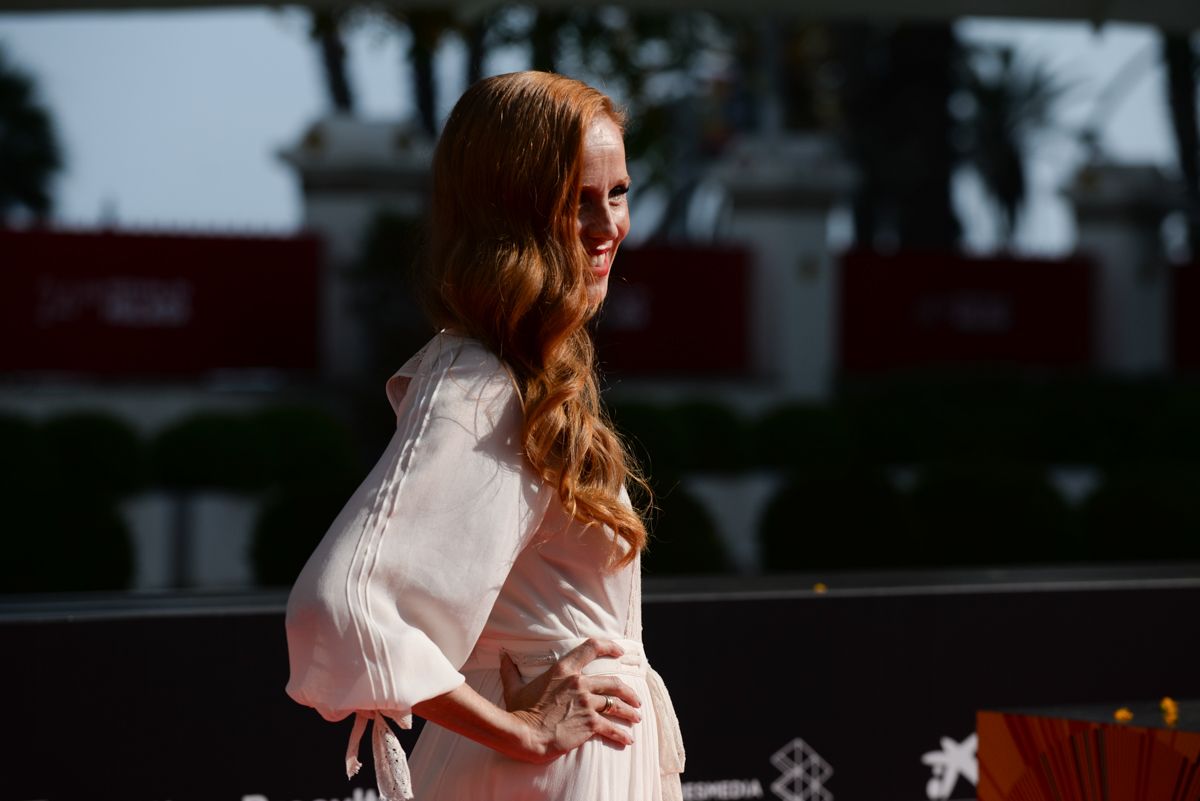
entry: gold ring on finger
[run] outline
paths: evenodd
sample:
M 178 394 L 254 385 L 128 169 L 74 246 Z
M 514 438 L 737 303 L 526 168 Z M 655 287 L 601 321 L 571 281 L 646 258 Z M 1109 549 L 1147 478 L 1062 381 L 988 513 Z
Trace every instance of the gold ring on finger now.
M 604 706 L 600 709 L 600 714 L 605 714 L 612 708 L 614 701 L 613 697 L 609 695 L 604 695 L 605 701 Z

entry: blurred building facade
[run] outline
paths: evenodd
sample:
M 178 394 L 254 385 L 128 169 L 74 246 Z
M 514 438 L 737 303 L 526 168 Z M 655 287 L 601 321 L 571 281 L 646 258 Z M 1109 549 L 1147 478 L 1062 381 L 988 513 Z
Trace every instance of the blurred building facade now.
M 707 245 L 650 246 L 626 251 L 597 335 L 610 398 L 619 406 L 707 403 L 757 417 L 783 405 L 828 403 L 842 378 L 942 366 L 991 364 L 1145 377 L 1170 374 L 1178 357 L 1200 349 L 1189 341 L 1194 291 L 1174 278 L 1190 268 L 1167 263 L 1158 233 L 1163 219 L 1183 202 L 1173 182 L 1154 170 L 1092 164 L 1069 190 L 1079 217 L 1079 255 L 1063 261 L 973 258 L 939 252 L 832 253 L 826 234 L 831 214 L 856 179 L 831 142 L 809 136 L 790 140 L 749 139 L 732 147 L 711 172 L 726 200 L 719 242 Z M 380 215 L 419 224 L 428 183 L 429 139 L 404 126 L 332 117 L 317 121 L 282 158 L 295 167 L 304 198 L 306 235 L 272 242 L 250 238 L 5 231 L 5 354 L 0 410 L 45 419 L 74 410 L 104 409 L 151 438 L 179 421 L 218 410 L 241 415 L 304 398 L 341 415 L 357 413 L 329 399 L 356 382 L 377 383 L 372 348 L 398 364 L 404 355 L 376 342 L 363 313 L 363 254 Z M 254 530 L 265 503 L 261 494 L 200 485 L 187 505 L 187 543 L 173 543 L 163 531 L 180 527 L 173 491 L 153 487 L 123 504 L 137 546 L 136 587 L 253 585 Z M 662 471 L 699 502 L 734 568 L 753 572 L 763 566 L 761 547 L 752 535 L 787 475 L 777 468 L 729 469 L 667 464 Z M 1066 472 L 1057 483 L 1095 485 L 1095 475 Z M 419 337 L 424 324 L 410 303 L 405 324 Z M 174 568 L 180 546 L 192 550 L 191 566 Z

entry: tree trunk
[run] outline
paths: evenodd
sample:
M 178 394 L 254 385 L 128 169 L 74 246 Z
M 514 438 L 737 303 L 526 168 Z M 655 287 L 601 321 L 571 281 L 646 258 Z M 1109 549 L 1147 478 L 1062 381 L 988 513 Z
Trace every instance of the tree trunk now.
M 412 36 L 410 55 L 412 65 L 413 91 L 421 125 L 432 138 L 437 136 L 436 87 L 436 77 L 434 71 L 434 57 L 446 24 L 444 13 L 436 11 L 411 12 L 406 20 Z
M 411 51 L 414 96 L 422 128 L 432 137 L 437 135 L 437 125 L 435 103 L 436 92 L 433 65 L 433 51 L 414 41 Z
M 1163 32 L 1163 51 L 1167 74 L 1167 90 L 1179 166 L 1189 203 L 1188 216 L 1188 242 L 1194 261 L 1200 262 L 1200 133 L 1197 112 L 1196 91 L 1197 59 L 1188 35 Z
M 532 69 L 553 72 L 557 71 L 560 58 L 560 31 L 566 21 L 564 13 L 539 10 L 530 35 Z
M 841 25 L 836 30 L 838 59 L 844 76 L 840 89 L 845 147 L 861 176 L 854 200 L 855 238 L 859 247 L 954 248 L 962 231 L 952 203 L 952 178 L 957 158 L 952 143 L 949 97 L 954 90 L 959 46 L 949 24 L 908 24 L 892 30 L 861 24 Z
M 469 25 L 465 32 L 465 37 L 467 49 L 467 76 L 468 86 L 477 82 L 483 78 L 483 63 L 486 53 L 486 46 L 485 42 L 487 30 L 485 19 L 480 18 Z
M 952 178 L 956 160 L 951 138 L 952 122 L 949 106 L 955 83 L 953 74 L 958 56 L 958 43 L 949 24 L 928 24 L 901 28 L 892 38 L 892 75 L 903 78 L 903 83 L 892 84 L 895 94 L 895 122 L 904 127 L 904 137 L 891 157 L 908 163 L 900 171 L 906 178 L 899 183 L 896 199 L 897 234 L 901 247 L 932 248 L 953 248 L 959 243 L 961 228 L 952 204 Z
M 330 101 L 334 109 L 340 113 L 351 114 L 354 109 L 354 100 L 346 69 L 346 52 L 340 29 L 340 15 L 336 12 L 325 10 L 314 10 L 312 14 L 311 36 L 319 42 L 326 85 Z

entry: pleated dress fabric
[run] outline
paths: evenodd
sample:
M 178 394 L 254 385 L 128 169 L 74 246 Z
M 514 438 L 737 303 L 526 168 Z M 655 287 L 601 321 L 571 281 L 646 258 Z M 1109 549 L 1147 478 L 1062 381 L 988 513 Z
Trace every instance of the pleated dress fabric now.
M 411 793 L 402 753 L 392 794 L 424 801 L 660 801 L 679 800 L 683 751 L 669 697 L 641 650 L 640 563 L 614 571 L 606 569 L 612 546 L 611 533 L 573 521 L 521 455 L 522 412 L 512 379 L 496 356 L 475 340 L 442 331 L 388 381 L 387 393 L 397 417 L 397 430 L 382 457 L 340 513 L 302 571 L 289 598 L 286 622 L 291 673 L 287 693 L 333 722 L 356 713 L 361 720 L 380 713 L 407 726 L 414 705 L 466 683 L 489 700 L 503 707 L 498 661 L 501 650 L 510 653 L 528 681 L 589 636 L 619 640 L 627 654 L 620 659 L 598 659 L 584 670 L 590 674 L 615 673 L 642 699 L 642 720 L 631 727 L 634 744 L 622 750 L 596 739 L 544 766 L 518 762 L 431 723 L 425 726 L 411 760 Z

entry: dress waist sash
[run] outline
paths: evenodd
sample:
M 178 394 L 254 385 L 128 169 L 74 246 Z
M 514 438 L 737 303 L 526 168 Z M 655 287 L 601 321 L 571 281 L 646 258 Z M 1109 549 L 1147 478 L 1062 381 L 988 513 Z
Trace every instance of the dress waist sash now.
M 684 771 L 685 753 L 678 721 L 671 699 L 663 681 L 646 659 L 642 643 L 634 640 L 612 638 L 624 653 L 619 657 L 600 657 L 585 665 L 581 672 L 585 675 L 618 674 L 643 676 L 647 684 L 656 719 L 658 748 L 663 790 L 663 801 L 682 801 L 680 774 Z M 544 672 L 569 652 L 583 643 L 584 637 L 551 641 L 499 640 L 484 637 L 480 639 L 461 670 L 465 672 L 477 670 L 499 670 L 500 653 L 508 653 L 524 678 L 532 679 Z
M 664 801 L 682 801 L 680 774 L 684 771 L 685 753 L 677 717 L 668 692 L 660 676 L 648 663 L 641 643 L 633 640 L 613 639 L 624 652 L 620 657 L 600 657 L 585 665 L 581 672 L 585 675 L 620 674 L 642 676 L 647 684 L 656 720 L 659 757 Z M 356 716 L 346 757 L 347 776 L 355 775 L 361 766 L 356 756 L 366 724 L 373 719 L 373 749 L 381 801 L 409 801 L 413 798 L 407 762 L 402 748 L 380 711 L 359 711 Z M 547 641 L 522 641 L 481 638 L 461 668 L 462 672 L 499 669 L 501 653 L 507 653 L 526 680 L 535 678 L 585 641 L 581 638 Z M 403 728 L 411 728 L 411 714 L 394 720 Z

